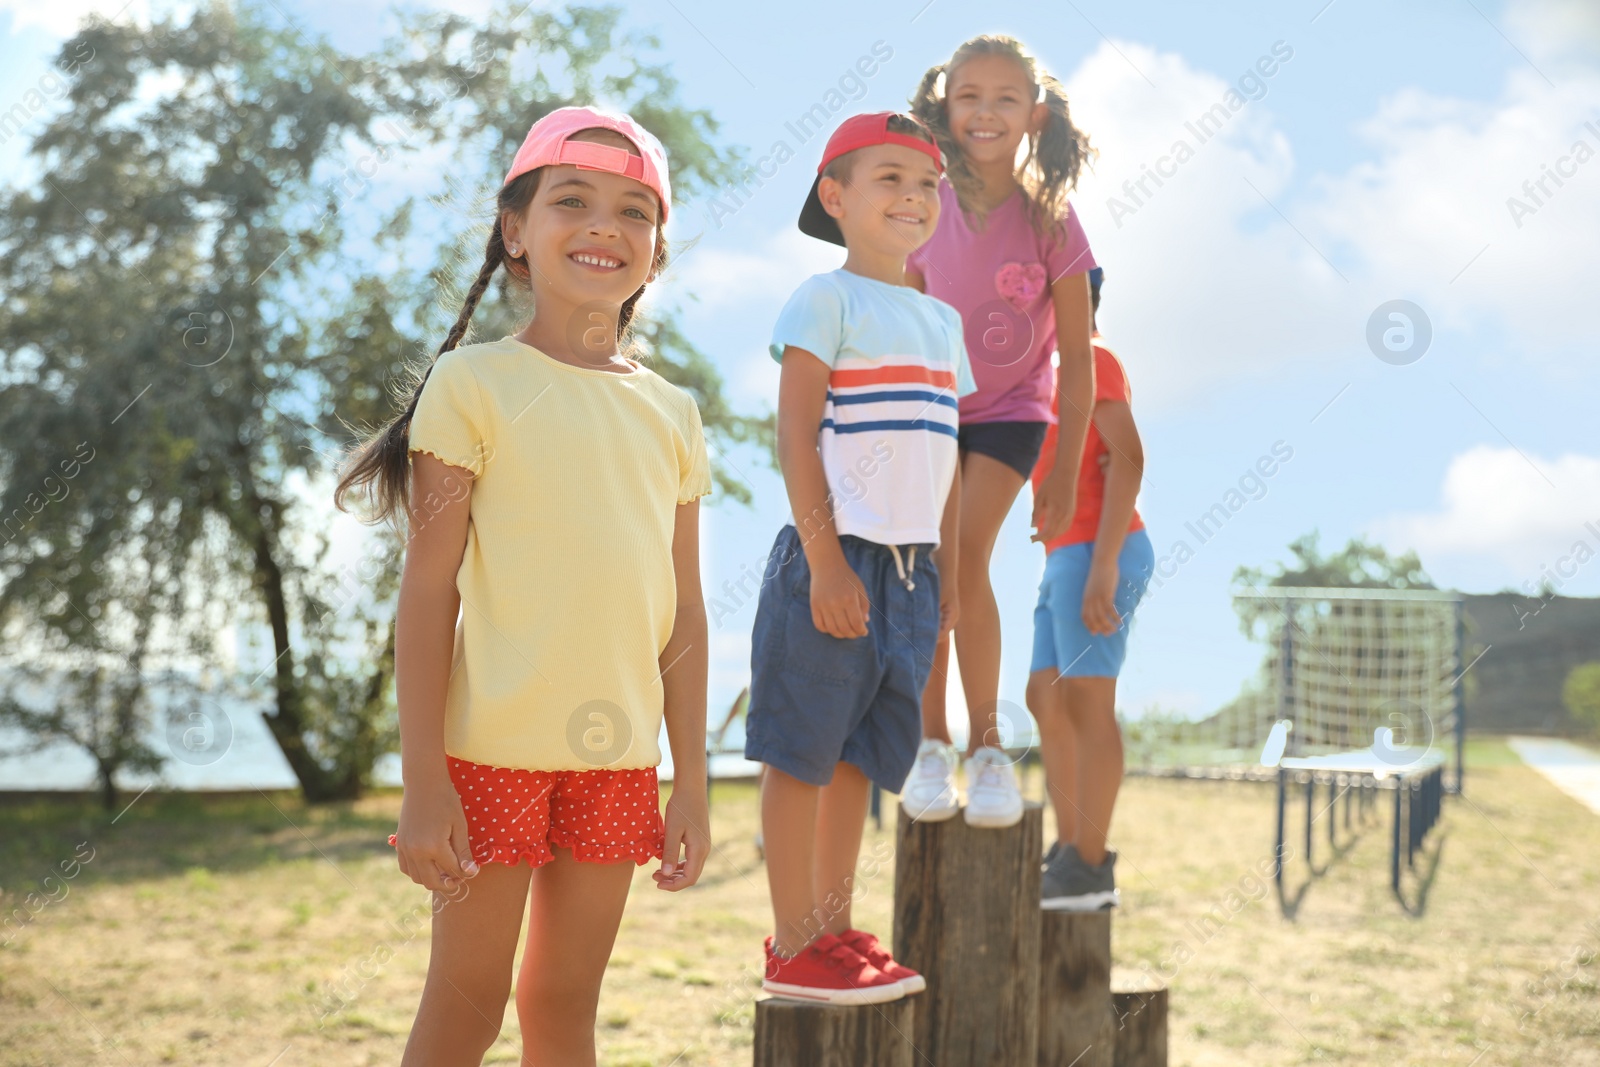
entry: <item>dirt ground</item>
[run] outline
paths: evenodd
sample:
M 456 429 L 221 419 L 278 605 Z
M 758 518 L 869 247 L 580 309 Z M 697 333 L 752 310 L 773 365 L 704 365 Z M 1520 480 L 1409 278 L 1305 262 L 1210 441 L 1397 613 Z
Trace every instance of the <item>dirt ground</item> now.
M 1473 740 L 1464 798 L 1447 798 L 1444 819 L 1407 882 L 1408 912 L 1388 891 L 1388 824 L 1374 821 L 1303 895 L 1293 921 L 1281 917 L 1267 877 L 1274 811 L 1270 785 L 1131 779 L 1112 827 L 1125 903 L 1114 926 L 1116 962 L 1167 976 L 1172 991 L 1171 1062 L 1175 1065 L 1345 1063 L 1360 1064 L 1600 1064 L 1600 820 L 1523 765 L 1496 739 Z M 0 1063 L 24 1067 L 77 1063 L 132 1064 L 357 1065 L 398 1063 L 427 966 L 429 896 L 399 873 L 386 840 L 398 813 L 398 793 L 313 810 L 288 793 L 218 799 L 149 793 L 112 821 L 80 801 L 0 802 L 0 921 L 0 1042 Z M 749 1064 L 761 942 L 769 922 L 765 875 L 752 841 L 757 822 L 753 785 L 728 783 L 713 790 L 715 852 L 699 888 L 674 896 L 656 891 L 641 868 L 600 1004 L 600 1062 L 609 1065 Z M 863 857 L 890 859 L 860 881 L 857 924 L 889 933 L 893 810 L 882 831 L 869 830 Z M 509 1004 L 501 1037 L 485 1062 L 516 1063 L 520 1044 L 514 1006 Z M 1291 893 L 1307 880 L 1299 853 L 1286 866 Z M 1318 866 L 1331 857 L 1318 826 Z

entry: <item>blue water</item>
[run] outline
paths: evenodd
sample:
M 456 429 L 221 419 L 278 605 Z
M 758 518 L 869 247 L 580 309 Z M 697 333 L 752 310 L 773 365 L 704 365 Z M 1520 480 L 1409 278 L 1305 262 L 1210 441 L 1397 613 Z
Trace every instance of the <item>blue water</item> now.
M 168 758 L 160 774 L 119 773 L 116 784 L 124 791 L 138 791 L 147 787 L 183 791 L 298 789 L 298 782 L 266 725 L 259 707 L 233 708 L 221 715 L 213 704 L 210 713 L 154 730 L 147 740 L 151 747 Z M 0 757 L 0 790 L 91 790 L 97 788 L 95 764 L 85 751 L 72 745 L 57 744 L 32 754 L 15 755 L 29 739 L 16 731 L 0 731 Z M 711 758 L 711 774 L 717 778 L 753 777 L 760 766 L 737 755 L 718 755 Z M 401 786 L 399 755 L 382 756 L 375 767 L 376 785 Z M 660 741 L 663 760 L 657 772 L 662 780 L 672 779 L 670 751 L 664 733 Z M 736 723 L 726 737 L 726 748 L 743 749 L 742 723 Z
M 296 789 L 299 784 L 262 717 L 271 706 L 270 699 L 258 694 L 250 698 L 215 698 L 211 695 L 195 696 L 195 678 L 177 684 L 155 679 L 146 687 L 154 724 L 146 741 L 166 761 L 159 774 L 120 772 L 116 783 L 121 790 L 136 792 L 148 787 L 178 791 L 214 791 Z M 31 738 L 14 730 L 0 729 L 0 791 L 84 791 L 98 788 L 94 761 L 82 749 L 64 743 L 23 755 Z M 714 778 L 747 778 L 756 775 L 760 765 L 742 758 L 744 719 L 739 716 L 727 730 L 709 767 Z M 1002 717 L 1002 743 L 1010 750 L 1033 746 L 1037 741 L 1033 721 L 1019 706 L 1006 705 L 1012 710 Z M 15 690 L 18 698 L 35 707 L 70 698 L 64 689 L 23 682 Z M 389 754 L 376 762 L 374 780 L 378 786 L 401 786 L 399 754 Z M 658 770 L 661 780 L 671 780 L 674 771 L 664 726 L 659 741 L 663 758 Z M 959 747 L 966 743 L 965 714 L 951 714 L 952 738 Z M 727 714 L 714 702 L 713 717 L 719 724 Z

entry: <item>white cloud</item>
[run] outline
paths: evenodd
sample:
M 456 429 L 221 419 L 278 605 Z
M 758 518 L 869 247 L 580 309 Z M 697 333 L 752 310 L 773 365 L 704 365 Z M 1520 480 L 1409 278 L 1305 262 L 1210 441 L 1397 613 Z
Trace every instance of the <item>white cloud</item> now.
M 1272 115 L 1274 80 L 1294 76 L 1295 57 L 1280 61 L 1261 98 L 1227 113 L 1214 136 L 1198 136 L 1195 125 L 1237 83 L 1193 67 L 1181 56 L 1128 42 L 1104 43 L 1067 82 L 1075 117 L 1102 152 L 1093 173 L 1083 176 L 1074 200 L 1108 280 L 1102 325 L 1139 367 L 1142 394 L 1154 406 L 1186 400 L 1203 385 L 1224 385 L 1231 377 L 1360 350 L 1364 321 L 1378 303 L 1401 296 L 1423 304 L 1438 331 L 1465 333 L 1496 327 L 1517 339 L 1517 356 L 1567 362 L 1593 333 L 1589 295 L 1600 272 L 1600 130 L 1600 72 L 1592 45 L 1600 39 L 1600 10 L 1585 0 L 1542 0 L 1513 7 L 1506 22 L 1527 56 L 1507 73 L 1498 99 L 1484 103 L 1404 89 L 1386 98 L 1358 131 L 1374 149 L 1374 158 L 1292 190 L 1294 151 Z M 1544 164 L 1569 172 L 1561 187 L 1548 177 L 1534 204 L 1522 184 L 1545 176 Z M 1514 195 L 1535 209 L 1516 222 L 1506 203 Z M 1159 185 L 1149 169 L 1166 170 Z
M 1552 459 L 1500 447 L 1478 446 L 1456 455 L 1449 464 L 1441 487 L 1439 507 L 1432 511 L 1395 514 L 1372 523 L 1369 532 L 1395 548 L 1416 548 L 1437 579 L 1448 568 L 1472 567 L 1478 578 L 1472 585 L 1522 586 L 1571 551 L 1578 540 L 1586 541 L 1592 554 L 1600 551 L 1600 457 L 1568 453 Z M 1431 562 L 1437 556 L 1446 557 L 1442 569 Z
M 695 293 L 701 307 L 711 312 L 735 305 L 776 302 L 780 305 L 809 276 L 838 268 L 843 260 L 843 250 L 800 233 L 797 227 L 787 227 L 768 235 L 754 246 L 705 235 L 681 253 L 669 267 L 667 280 L 672 288 Z
M 1591 51 L 1579 62 L 1573 44 L 1600 39 L 1600 16 L 1591 6 L 1557 0 L 1512 8 L 1512 20 L 1531 60 L 1515 59 L 1497 99 L 1487 103 L 1446 98 L 1410 88 L 1391 95 L 1358 131 L 1376 150 L 1376 158 L 1319 182 L 1305 223 L 1316 240 L 1353 246 L 1371 280 L 1423 305 L 1438 329 L 1467 333 L 1492 324 L 1502 326 L 1527 348 L 1516 355 L 1548 360 L 1571 358 L 1571 347 L 1593 336 L 1591 297 L 1600 271 L 1600 131 L 1600 70 Z
M 1592 335 L 1588 303 L 1600 263 L 1592 235 L 1600 231 L 1600 134 L 1584 128 L 1600 79 L 1589 79 L 1586 101 L 1579 92 L 1550 90 L 1534 72 L 1512 74 L 1509 98 L 1494 107 L 1480 108 L 1408 91 L 1390 100 L 1362 132 L 1383 150 L 1381 159 L 1328 182 L 1318 217 L 1319 228 L 1332 240 L 1340 231 L 1358 246 L 1371 271 L 1430 308 L 1436 323 L 1452 318 L 1462 331 L 1493 315 L 1530 341 L 1558 345 Z M 1547 167 L 1573 172 L 1557 187 Z M 1572 149 L 1586 143 L 1587 163 L 1578 164 Z
M 802 234 L 796 227 L 787 227 L 755 241 L 719 235 L 703 237 L 676 257 L 669 267 L 658 299 L 674 300 L 692 292 L 695 299 L 685 303 L 685 328 L 690 337 L 713 336 L 738 339 L 738 352 L 720 352 L 722 365 L 731 371 L 728 383 L 734 398 L 773 403 L 777 395 L 778 363 L 766 357 L 766 341 L 784 303 L 805 278 L 840 267 L 844 250 Z
M 147 25 L 149 21 L 149 0 L 52 0 L 46 3 L 35 0 L 0 0 L 0 11 L 10 15 L 12 36 L 35 26 L 56 37 L 67 38 L 76 33 L 83 20 L 91 14 L 98 14 L 117 21 L 130 20 Z
M 1175 403 L 1206 386 L 1348 344 L 1365 302 L 1264 200 L 1280 203 L 1295 166 L 1291 146 L 1270 113 L 1274 81 L 1293 76 L 1295 57 L 1275 59 L 1274 76 L 1247 86 L 1256 100 L 1235 97 L 1236 111 L 1223 102 L 1236 83 L 1192 67 L 1183 57 L 1127 42 L 1103 45 L 1072 74 L 1067 86 L 1075 120 L 1101 152 L 1093 172 L 1083 175 L 1073 200 L 1107 280 L 1101 322 L 1110 339 L 1137 363 L 1141 395 L 1154 407 Z M 1263 40 L 1258 52 L 1269 57 L 1274 42 Z

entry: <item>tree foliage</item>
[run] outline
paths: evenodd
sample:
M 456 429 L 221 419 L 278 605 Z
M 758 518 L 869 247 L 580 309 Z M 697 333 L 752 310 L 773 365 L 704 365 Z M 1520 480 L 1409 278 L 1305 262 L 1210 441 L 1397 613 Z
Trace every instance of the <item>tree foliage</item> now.
M 1313 530 L 1288 545 L 1292 561 L 1273 564 L 1271 568 L 1242 566 L 1235 571 L 1235 586 L 1260 588 L 1265 587 L 1374 588 L 1400 590 L 1438 588 L 1427 576 L 1415 550 L 1392 556 L 1384 547 L 1359 537 L 1351 539 L 1342 550 L 1324 555 L 1319 550 L 1320 534 Z
M 1562 693 L 1563 703 L 1574 719 L 1592 731 L 1600 731 L 1600 661 L 1581 664 L 1572 668 L 1564 682 Z
M 1314 530 L 1290 542 L 1291 561 L 1263 567 L 1240 566 L 1235 572 L 1233 582 L 1236 591 L 1258 590 L 1271 588 L 1358 588 L 1400 590 L 1437 588 L 1427 576 L 1415 551 L 1392 555 L 1382 546 L 1358 537 L 1350 540 L 1342 550 L 1324 555 L 1319 548 L 1320 534 Z M 1282 609 L 1266 600 L 1245 598 L 1233 601 L 1242 632 L 1253 638 L 1258 637 L 1262 622 L 1277 617 Z
M 392 608 L 402 544 L 379 539 L 355 568 L 333 569 L 328 535 L 328 477 L 359 428 L 379 425 L 456 314 L 434 298 L 469 275 L 453 241 L 427 238 L 437 255 L 413 257 L 421 215 L 433 234 L 470 229 L 449 205 L 486 199 L 531 121 L 554 107 L 582 99 L 628 109 L 663 139 L 673 160 L 675 186 L 686 194 L 727 178 L 738 159 L 716 145 L 710 114 L 683 106 L 650 37 L 622 32 L 616 9 L 577 7 L 555 12 L 505 6 L 479 25 L 457 16 L 407 15 L 402 34 L 370 56 L 349 56 L 252 4 L 213 4 L 150 27 L 92 17 L 60 53 L 73 70 L 67 105 L 31 142 L 37 183 L 0 194 L 0 621 L 14 650 L 25 632 L 38 650 L 118 657 L 136 668 L 214 662 L 227 625 L 268 629 L 273 660 L 254 685 L 270 697 L 269 727 L 311 801 L 357 796 L 368 783 L 374 758 L 394 745 Z M 670 309 L 657 309 L 637 330 L 647 360 L 696 396 L 713 441 L 770 443 L 771 422 L 732 412 L 712 364 L 679 332 Z M 375 175 L 398 160 L 444 151 L 452 194 L 432 203 L 372 204 Z M 520 310 L 504 293 L 484 306 L 482 329 L 504 331 Z M 141 614 L 154 619 L 141 661 L 131 659 Z M 721 489 L 743 499 L 743 486 L 718 472 Z

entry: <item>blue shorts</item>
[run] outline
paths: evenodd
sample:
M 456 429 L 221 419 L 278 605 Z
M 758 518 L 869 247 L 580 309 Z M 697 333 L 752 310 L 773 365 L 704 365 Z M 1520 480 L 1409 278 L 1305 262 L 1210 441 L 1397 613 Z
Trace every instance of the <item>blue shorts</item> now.
M 818 787 L 830 783 L 837 763 L 849 761 L 880 787 L 898 794 L 911 770 L 922 735 L 921 695 L 931 673 L 939 625 L 939 580 L 929 544 L 898 546 L 914 590 L 903 584 L 890 547 L 849 535 L 839 537 L 845 559 L 864 584 L 871 607 L 867 636 L 843 640 L 819 631 L 813 623 L 810 601 L 811 576 L 798 531 L 788 524 L 778 533 L 764 573 L 753 627 L 751 686 L 744 755 Z
M 1134 611 L 1145 592 L 1154 568 L 1153 546 L 1144 529 L 1127 534 L 1118 558 L 1119 581 L 1113 604 L 1122 621 L 1118 631 L 1109 635 L 1092 634 L 1085 626 L 1082 615 L 1083 598 L 1094 546 L 1092 541 L 1061 546 L 1049 553 L 1034 618 L 1034 641 L 1030 672 L 1054 668 L 1063 677 L 1118 677 L 1125 659 L 1128 633 Z

